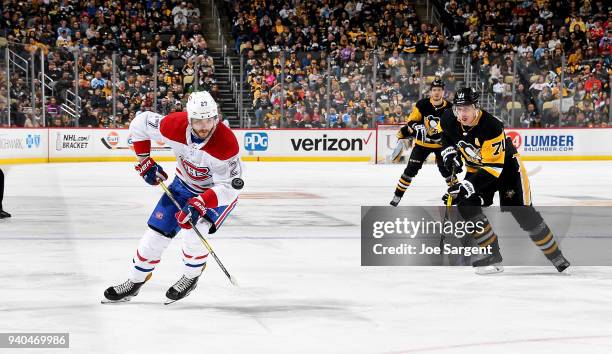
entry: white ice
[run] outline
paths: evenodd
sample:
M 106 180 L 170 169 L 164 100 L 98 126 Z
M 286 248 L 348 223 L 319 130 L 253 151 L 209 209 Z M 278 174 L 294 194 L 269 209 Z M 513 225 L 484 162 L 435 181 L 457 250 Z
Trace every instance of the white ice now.
M 348 163 L 246 163 L 245 190 L 237 208 L 210 242 L 230 272 L 237 277 L 242 287 L 234 289 L 211 259 L 197 290 L 184 300 L 167 307 L 162 304 L 166 289 L 181 276 L 180 242 L 172 242 L 150 281 L 130 303 L 100 305 L 104 288 L 125 281 L 137 243 L 146 228 L 146 219 L 163 191 L 145 184 L 128 163 L 84 163 L 4 166 L 7 182 L 4 206 L 14 217 L 0 222 L 0 332 L 70 332 L 70 353 L 423 353 L 612 353 L 612 267 L 572 267 L 567 274 L 559 274 L 551 267 L 508 267 L 505 273 L 488 277 L 476 276 L 470 267 L 360 267 L 360 205 L 387 205 L 403 166 Z M 538 171 L 531 179 L 535 205 L 611 204 L 612 200 L 612 162 L 530 163 L 526 169 Z M 434 166 L 426 165 L 402 200 L 402 205 L 437 205 L 445 187 Z M 45 353 L 66 353 L 66 349 L 46 349 Z M 163 163 L 166 171 L 173 171 L 173 163 Z M 24 349 L 3 352 L 27 353 Z

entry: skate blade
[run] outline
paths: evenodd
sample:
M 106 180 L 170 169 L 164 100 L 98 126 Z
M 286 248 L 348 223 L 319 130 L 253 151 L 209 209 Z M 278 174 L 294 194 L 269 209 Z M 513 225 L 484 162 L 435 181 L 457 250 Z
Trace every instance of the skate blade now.
M 119 300 L 110 300 L 105 298 L 101 300 L 101 304 L 106 304 L 121 303 L 130 301 L 133 297 L 133 296 L 131 297 L 127 297 L 123 299 Z
M 178 301 L 182 299 L 173 300 L 168 298 L 166 298 L 166 302 L 165 300 L 164 305 L 169 305 Z
M 476 274 L 479 275 L 484 275 L 495 274 L 500 273 L 504 271 L 504 266 L 500 263 L 495 263 L 487 266 L 477 267 L 476 270 Z
M 191 294 L 191 291 L 190 291 L 183 297 L 179 299 L 176 299 L 174 300 L 167 297 L 164 303 L 164 305 L 168 305 L 184 299 Z M 194 288 L 195 290 L 195 287 Z M 193 289 L 192 290 L 193 292 Z

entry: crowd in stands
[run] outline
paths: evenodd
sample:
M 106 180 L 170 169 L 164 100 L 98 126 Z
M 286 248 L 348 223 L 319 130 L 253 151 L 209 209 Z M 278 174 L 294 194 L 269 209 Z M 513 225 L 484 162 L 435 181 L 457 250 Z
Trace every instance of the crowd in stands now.
M 415 101 L 427 94 L 430 82 L 437 76 L 445 81 L 449 100 L 452 92 L 465 84 L 464 71 L 474 72 L 476 80 L 469 82 L 483 92 L 485 107 L 515 126 L 570 126 L 601 127 L 609 125 L 612 28 L 612 9 L 604 0 L 557 2 L 545 0 L 513 2 L 460 0 L 436 1 L 440 14 L 441 26 L 421 22 L 413 0 L 226 0 L 235 51 L 243 57 L 247 87 L 251 94 L 254 125 L 272 128 L 301 127 L 371 127 L 379 123 L 402 123 Z M 73 126 L 76 121 L 61 108 L 78 80 L 81 113 L 79 126 L 124 127 L 139 110 L 150 109 L 163 113 L 182 109 L 181 100 L 194 86 L 219 92 L 214 77 L 215 68 L 200 27 L 200 13 L 195 1 L 58 1 L 3 2 L 0 30 L 13 49 L 27 59 L 31 53 L 45 52 L 45 72 L 52 79 L 51 94 L 45 102 L 48 125 Z M 5 112 L 9 95 L 12 120 L 33 127 L 41 124 L 40 89 L 32 106 L 31 86 L 22 72 L 15 70 L 6 78 L 4 55 L 0 54 L 0 112 Z M 115 100 L 112 99 L 112 52 L 116 54 L 117 79 Z M 154 54 L 158 59 L 157 101 L 153 92 Z M 118 115 L 112 117 L 113 101 Z M 6 87 L 7 80 L 11 82 L 10 95 Z
M 34 53 L 35 96 L 33 105 L 31 82 L 26 82 L 26 72 L 12 67 L 11 77 L 7 78 L 5 57 L 0 58 L 0 111 L 5 112 L 8 97 L 6 79 L 11 81 L 10 94 L 11 116 L 14 125 L 33 127 L 42 126 L 40 71 L 40 51 L 44 53 L 46 100 L 46 126 L 117 127 L 126 127 L 136 113 L 143 110 L 154 110 L 163 114 L 182 109 L 183 97 L 197 85 L 201 89 L 211 89 L 215 83 L 213 59 L 207 52 L 207 45 L 200 26 L 200 12 L 197 1 L 180 1 L 168 0 L 146 1 L 128 0 L 108 2 L 99 0 L 79 1 L 55 1 L 3 2 L 0 34 L 7 42 L 11 50 L 27 60 Z M 63 103 L 76 100 L 67 91 L 75 92 L 77 81 L 80 113 L 76 119 L 61 108 Z M 116 72 L 115 96 L 113 101 L 113 66 Z M 154 82 L 154 66 L 158 69 L 156 86 Z M 112 116 L 115 103 L 116 116 Z
M 481 2 L 450 0 L 444 6 L 444 17 L 451 33 L 460 36 L 460 50 L 471 58 L 471 63 L 484 84 L 485 91 L 494 95 L 500 107 L 510 116 L 514 113 L 522 126 L 529 127 L 566 126 L 593 127 L 604 127 L 609 124 L 610 94 L 610 78 L 612 66 L 612 7 L 604 0 L 559 2 L 553 1 L 494 2 Z
M 240 1 L 233 1 L 231 6 L 232 28 L 236 51 L 244 57 L 248 85 L 252 93 L 256 125 L 268 127 L 367 127 L 376 122 L 393 123 L 402 122 L 436 73 L 452 81 L 450 62 L 444 55 L 447 43 L 439 28 L 420 22 L 416 14 L 413 1 L 404 0 L 390 1 L 330 1 L 322 2 L 310 0 L 297 3 L 286 1 Z M 285 98 L 284 117 L 281 117 L 282 90 Z M 376 93 L 375 103 L 372 93 L 374 89 Z
M 459 56 L 470 56 L 470 64 L 480 80 L 476 85 L 495 100 L 496 113 L 507 119 L 516 116 L 514 124 L 534 127 L 558 125 L 560 106 L 563 113 L 562 125 L 579 126 L 605 126 L 608 120 L 611 29 L 610 19 L 612 14 L 603 1 L 566 3 L 541 1 L 505 2 L 450 1 L 440 5 L 446 33 L 436 26 L 418 21 L 413 1 L 396 0 L 320 1 L 257 1 L 235 0 L 231 2 L 232 31 L 236 51 L 244 57 L 248 84 L 252 93 L 256 125 L 268 127 L 364 127 L 376 124 L 402 122 L 415 101 L 426 93 L 429 83 L 437 75 L 447 83 L 447 92 L 451 93 L 463 79 L 455 76 L 455 59 Z M 281 119 L 281 90 L 285 95 L 284 119 Z M 563 87 L 560 91 L 562 63 L 566 61 Z M 376 102 L 370 93 L 375 81 Z

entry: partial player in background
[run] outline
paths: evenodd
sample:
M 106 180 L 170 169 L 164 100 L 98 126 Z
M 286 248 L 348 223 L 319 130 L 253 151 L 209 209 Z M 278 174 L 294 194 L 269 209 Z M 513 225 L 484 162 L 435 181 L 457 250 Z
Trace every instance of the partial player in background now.
M 219 122 L 217 104 L 207 91 L 191 93 L 186 106 L 187 112 L 172 113 L 164 117 L 152 112 L 143 112 L 130 123 L 130 131 L 139 163 L 135 168 L 148 184 L 157 185 L 168 177 L 161 167 L 150 156 L 151 140 L 162 140 L 171 147 L 177 158 L 176 177 L 168 187 L 183 210 L 177 209 L 169 197 L 164 193 L 148 220 L 148 229 L 141 239 L 132 261 L 131 271 L 127 281 L 119 285 L 110 287 L 104 292 L 105 302 L 127 301 L 136 296 L 144 283 L 150 278 L 164 251 L 172 239 L 182 230 L 183 241 L 182 252 L 184 267 L 184 274 L 167 292 L 168 303 L 184 298 L 196 287 L 200 275 L 205 268 L 208 255 L 207 250 L 190 225 L 190 220 L 201 230 L 206 230 L 211 234 L 217 231 L 236 204 L 239 192 L 232 186 L 232 181 L 241 178 L 242 170 L 237 139 L 229 127 Z
M 0 171 L 0 219 L 6 218 L 10 218 L 11 216 L 10 214 L 3 210 L 3 205 L 2 205 L 4 193 L 4 174 L 1 168 Z
M 466 174 L 464 180 L 450 187 L 443 199 L 446 202 L 450 194 L 453 203 L 458 205 L 459 212 L 464 219 L 476 222 L 481 221 L 485 224 L 483 232 L 472 235 L 480 247 L 492 246 L 493 254 L 473 263 L 479 274 L 485 274 L 503 271 L 502 260 L 497 236 L 482 211 L 481 206 L 492 206 L 494 194 L 498 191 L 502 209 L 508 208 L 523 230 L 527 232 L 532 240 L 561 273 L 570 265 L 561 252 L 551 231 L 541 216 L 532 205 L 531 194 L 527 172 L 514 145 L 505 135 L 503 122 L 499 119 L 478 107 L 478 93 L 470 88 L 462 88 L 455 93 L 452 110 L 446 111 L 442 118 L 441 127 L 444 162 L 448 169 L 459 169 L 462 165 L 461 155 L 466 163 Z
M 398 139 L 405 139 L 411 136 L 414 137 L 415 144 L 412 150 L 406 167 L 397 184 L 393 198 L 390 203 L 393 207 L 398 205 L 405 192 L 431 152 L 435 154 L 437 166 L 441 174 L 445 179 L 448 186 L 452 185 L 457 180 L 452 175 L 450 171 L 445 168 L 441 154 L 441 143 L 439 131 L 440 120 L 443 112 L 451 107 L 451 103 L 444 99 L 444 83 L 441 79 L 436 79 L 431 83 L 430 90 L 430 97 L 418 100 L 408 118 L 405 125 L 396 134 Z M 461 171 L 454 171 L 458 173 Z

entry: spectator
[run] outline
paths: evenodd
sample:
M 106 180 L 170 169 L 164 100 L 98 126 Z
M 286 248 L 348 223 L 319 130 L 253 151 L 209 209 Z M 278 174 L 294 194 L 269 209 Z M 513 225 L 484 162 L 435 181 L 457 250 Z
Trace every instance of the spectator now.
M 5 16 L 18 13 L 26 20 L 19 24 L 18 17 L 2 25 L 4 29 L 11 28 L 9 40 L 16 52 L 23 51 L 20 55 L 27 58 L 34 53 L 37 59 L 40 49 L 45 53 L 45 72 L 53 82 L 47 83 L 53 90 L 46 90 L 48 104 L 51 100 L 50 94 L 54 96 L 58 105 L 66 103 L 66 99 L 76 102 L 74 95 L 66 96 L 69 90 L 73 95 L 75 85 L 73 75 L 77 65 L 80 107 L 93 106 L 98 113 L 84 112 L 79 122 L 112 114 L 112 103 L 106 98 L 112 94 L 112 52 L 117 51 L 117 78 L 120 83 L 116 90 L 122 92 L 116 96 L 117 109 L 137 110 L 143 104 L 152 109 L 153 105 L 161 106 L 161 99 L 172 96 L 172 103 L 163 114 L 171 110 L 192 86 L 183 84 L 182 66 L 178 68 L 171 68 L 168 84 L 160 82 L 167 74 L 166 70 L 170 60 L 181 57 L 186 61 L 191 60 L 198 70 L 199 86 L 208 89 L 214 82 L 214 68 L 211 57 L 207 53 L 207 46 L 197 22 L 201 12 L 193 3 L 182 2 L 173 7 L 170 1 L 153 2 L 146 7 L 133 0 L 128 0 L 109 5 L 97 5 L 95 1 L 75 2 L 26 2 L 5 4 Z M 153 96 L 132 86 L 137 82 L 142 86 L 152 87 L 153 51 L 159 53 L 158 102 L 153 102 Z M 31 107 L 29 87 L 15 84 L 11 88 L 11 94 L 25 97 L 18 102 Z M 121 112 L 114 121 L 107 121 L 105 125 L 125 125 L 126 115 Z M 175 56 L 163 63 L 161 48 L 174 49 Z M 180 20 L 177 29 L 173 27 L 175 17 L 184 16 L 187 22 Z M 36 102 L 41 105 L 40 91 L 36 91 Z M 73 49 L 79 50 L 76 64 Z M 38 64 L 34 68 L 38 76 L 40 67 Z M 24 31 L 11 31 L 19 26 Z M 26 22 L 33 31 L 26 31 Z M 28 44 L 20 50 L 19 43 Z M 162 38 L 161 33 L 169 37 Z M 48 125 L 54 124 L 50 119 Z
M 586 92 L 590 92 L 594 90 L 601 90 L 603 86 L 601 80 L 597 79 L 592 71 L 588 76 L 588 78 L 585 82 L 584 87 Z
M 91 84 L 90 87 L 95 90 L 98 89 L 104 88 L 106 84 L 106 80 L 103 78 L 102 77 L 102 73 L 99 71 L 98 70 L 95 74 L 95 78 L 91 80 Z

